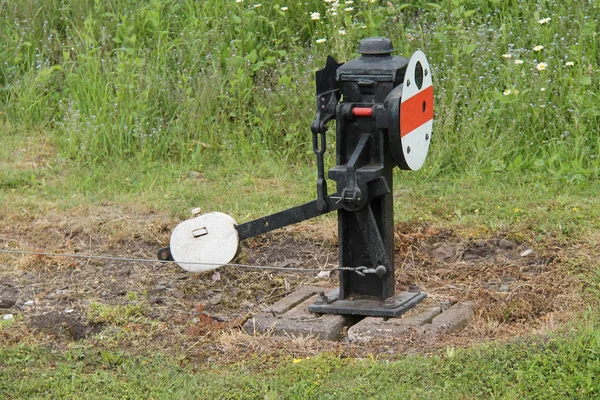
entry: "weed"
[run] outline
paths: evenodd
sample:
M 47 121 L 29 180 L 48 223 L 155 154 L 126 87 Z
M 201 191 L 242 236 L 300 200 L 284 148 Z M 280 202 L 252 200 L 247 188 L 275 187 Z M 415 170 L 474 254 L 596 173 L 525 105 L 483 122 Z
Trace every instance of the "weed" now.
M 112 324 L 122 326 L 129 323 L 138 322 L 145 319 L 146 312 L 147 308 L 144 304 L 136 302 L 123 305 L 108 305 L 92 302 L 89 307 L 87 314 L 88 322 L 92 324 Z
M 189 334 L 193 336 L 202 336 L 207 335 L 213 332 L 218 332 L 222 331 L 225 326 L 224 322 L 217 321 L 210 315 L 204 312 L 204 304 L 199 304 L 196 309 L 198 321 L 192 326 L 188 330 Z
M 10 328 L 16 321 L 14 315 L 8 313 L 1 316 L 0 317 L 0 331 Z
M 399 54 L 408 55 L 417 48 L 425 49 L 434 67 L 436 95 L 436 144 L 424 173 L 428 176 L 474 173 L 489 176 L 510 173 L 531 175 L 532 180 L 557 180 L 583 184 L 599 176 L 599 144 L 594 135 L 599 122 L 597 67 L 597 3 L 590 2 L 571 5 L 548 1 L 533 8 L 527 1 L 483 1 L 452 0 L 444 4 L 418 1 L 407 4 L 373 1 L 347 2 L 314 0 L 285 5 L 269 1 L 261 3 L 173 1 L 90 3 L 39 0 L 33 8 L 22 3 L 5 4 L 0 23 L 3 39 L 0 110 L 12 124 L 28 127 L 41 126 L 53 133 L 60 146 L 60 156 L 82 164 L 131 159 L 169 161 L 191 166 L 212 164 L 221 157 L 281 158 L 284 162 L 312 159 L 307 132 L 314 110 L 312 75 L 329 52 L 344 61 L 352 57 L 359 39 L 373 35 L 391 36 Z

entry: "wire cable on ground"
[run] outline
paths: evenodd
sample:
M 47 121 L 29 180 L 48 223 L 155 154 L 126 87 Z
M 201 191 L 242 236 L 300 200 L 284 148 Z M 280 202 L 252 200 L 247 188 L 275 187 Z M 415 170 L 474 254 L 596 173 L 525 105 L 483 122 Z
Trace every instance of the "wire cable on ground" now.
M 108 261 L 127 262 L 161 263 L 162 264 L 175 262 L 173 261 L 165 261 L 165 260 L 109 256 L 76 254 L 71 254 L 44 252 L 39 252 L 16 250 L 8 250 L 0 249 L 0 253 L 25 256 L 26 255 L 53 257 L 60 257 L 84 259 L 106 260 Z M 206 265 L 228 267 L 234 267 L 252 269 L 279 270 L 285 271 L 308 272 L 318 272 L 340 270 L 349 270 L 354 271 L 354 268 L 349 268 L 337 267 L 329 269 L 303 268 L 266 266 L 229 263 L 225 264 L 205 262 L 194 262 L 180 261 L 177 263 L 193 265 Z

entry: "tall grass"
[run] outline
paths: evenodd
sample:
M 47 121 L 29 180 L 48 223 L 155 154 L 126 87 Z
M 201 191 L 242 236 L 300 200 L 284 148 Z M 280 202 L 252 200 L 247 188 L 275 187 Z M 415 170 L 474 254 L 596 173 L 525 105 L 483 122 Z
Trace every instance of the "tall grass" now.
M 81 163 L 116 162 L 132 158 L 190 165 L 229 159 L 259 160 L 263 157 L 283 159 L 292 162 L 312 160 L 308 128 L 314 113 L 314 71 L 323 65 L 328 53 L 343 61 L 352 58 L 359 39 L 374 35 L 390 36 L 399 54 L 407 56 L 420 47 L 427 53 L 434 71 L 436 117 L 432 155 L 424 172 L 429 175 L 474 173 L 496 175 L 529 173 L 533 178 L 585 182 L 598 177 L 600 167 L 598 53 L 598 1 L 445 0 L 436 2 L 416 0 L 409 3 L 368 0 L 342 2 L 318 0 L 295 2 L 265 0 L 260 3 L 230 0 L 112 0 L 102 1 L 48 0 L 0 1 L 0 110 L 13 125 L 41 129 L 55 136 L 60 146 L 60 157 Z

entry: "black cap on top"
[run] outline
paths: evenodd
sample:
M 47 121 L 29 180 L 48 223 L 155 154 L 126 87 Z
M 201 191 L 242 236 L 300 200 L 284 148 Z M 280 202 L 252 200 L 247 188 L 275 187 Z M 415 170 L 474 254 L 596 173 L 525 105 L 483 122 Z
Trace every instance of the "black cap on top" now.
M 381 37 L 373 37 L 361 40 L 357 52 L 363 55 L 386 55 L 391 54 L 394 50 L 393 44 L 389 38 Z

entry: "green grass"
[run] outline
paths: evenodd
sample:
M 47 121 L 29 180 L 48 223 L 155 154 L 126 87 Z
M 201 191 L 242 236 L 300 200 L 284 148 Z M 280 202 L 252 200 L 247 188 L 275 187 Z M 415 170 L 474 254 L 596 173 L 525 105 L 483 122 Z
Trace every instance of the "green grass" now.
M 0 203 L 16 209 L 24 207 L 44 212 L 57 208 L 67 210 L 80 204 L 100 204 L 106 202 L 125 204 L 139 204 L 152 209 L 166 210 L 185 219 L 192 208 L 200 206 L 205 212 L 216 210 L 231 214 L 239 223 L 312 200 L 316 197 L 316 169 L 313 162 L 291 164 L 277 156 L 259 161 L 247 158 L 216 161 L 204 169 L 169 162 L 126 160 L 114 163 L 80 164 L 58 158 L 46 144 L 46 135 L 38 132 L 21 131 L 8 135 L 0 152 Z M 535 237 L 554 236 L 593 239 L 588 233 L 597 231 L 600 214 L 597 184 L 590 180 L 567 184 L 563 180 L 526 171 L 520 174 L 474 172 L 461 176 L 450 174 L 436 178 L 426 177 L 426 171 L 410 172 L 397 170 L 395 174 L 395 219 L 400 222 L 416 222 L 456 226 L 473 225 L 496 231 L 531 232 Z
M 92 302 L 88 310 L 87 321 L 92 324 L 113 324 L 119 326 L 132 322 L 146 322 L 145 318 L 146 310 L 146 305 L 138 303 L 131 303 L 123 305 L 117 305 L 111 306 Z
M 0 357 L 3 376 L 0 380 L 0 393 L 7 398 L 216 398 L 224 399 L 333 398 L 339 399 L 372 398 L 386 399 L 417 398 L 452 399 L 461 398 L 537 398 L 541 399 L 596 398 L 600 395 L 600 331 L 595 321 L 587 320 L 574 328 L 553 337 L 523 341 L 502 345 L 488 345 L 466 350 L 447 348 L 444 354 L 429 357 L 417 356 L 404 357 L 396 361 L 370 359 L 356 360 L 325 353 L 315 357 L 298 359 L 287 358 L 268 362 L 271 368 L 265 369 L 264 360 L 251 360 L 228 367 L 178 361 L 163 355 L 131 356 L 118 351 L 97 351 L 89 347 L 77 347 L 65 352 L 21 346 L 0 350 Z
M 0 112 L 12 124 L 51 132 L 58 145 L 61 158 L 94 165 L 133 158 L 139 162 L 173 162 L 186 167 L 211 166 L 219 159 L 250 159 L 256 164 L 275 157 L 294 164 L 312 159 L 308 128 L 314 114 L 313 73 L 331 53 L 343 62 L 351 58 L 360 38 L 378 34 L 392 37 L 398 53 L 407 56 L 420 47 L 427 52 L 435 73 L 436 103 L 435 144 L 424 175 L 431 178 L 453 174 L 528 174 L 576 183 L 597 179 L 600 164 L 597 132 L 600 113 L 596 25 L 598 4 L 573 1 L 532 3 L 514 0 L 416 2 L 401 5 L 380 1 L 354 3 L 349 11 L 340 5 L 335 16 L 324 2 L 315 0 L 287 5 L 289 9 L 283 12 L 280 4 L 268 0 L 256 8 L 250 3 L 158 0 L 150 1 L 81 1 L 31 0 L 23 2 L 2 2 L 0 63 L 4 66 L 0 78 Z M 310 12 L 321 12 L 319 20 L 311 20 Z M 545 16 L 553 17 L 547 24 L 538 23 Z M 542 62 L 548 66 L 541 72 L 536 67 Z M 328 39 L 319 45 L 317 38 Z
M 399 55 L 409 56 L 416 48 L 425 50 L 434 73 L 436 119 L 430 155 L 422 171 L 395 174 L 396 219 L 403 222 L 507 232 L 531 243 L 549 238 L 593 244 L 598 240 L 600 213 L 600 99 L 598 29 L 599 2 L 590 1 L 458 0 L 400 2 L 377 0 L 341 4 L 334 15 L 331 4 L 322 1 L 241 3 L 233 1 L 154 0 L 150 1 L 0 0 L 0 208 L 33 212 L 63 212 L 79 205 L 112 202 L 164 210 L 183 218 L 191 207 L 227 212 L 241 222 L 314 199 L 316 174 L 310 139 L 310 122 L 314 117 L 314 71 L 323 66 L 328 53 L 345 62 L 353 57 L 360 38 L 376 35 L 390 36 Z M 598 398 L 600 370 L 598 312 L 588 311 L 589 320 L 578 321 L 571 329 L 550 338 L 466 349 L 448 349 L 444 356 L 407 357 L 395 362 L 343 359 L 328 354 L 299 362 L 284 358 L 265 369 L 256 358 L 232 367 L 183 364 L 162 354 L 150 357 L 76 347 L 63 351 L 21 346 L 0 349 L 0 394 L 7 398 L 68 397 L 112 398 L 315 398 Z M 96 318 L 120 318 L 127 310 L 96 307 Z M 584 278 L 590 288 L 598 288 L 599 273 Z M 334 144 L 331 134 L 327 161 L 331 166 Z M 122 321 L 144 315 L 140 309 Z M 0 331 L 13 325 L 5 321 Z

